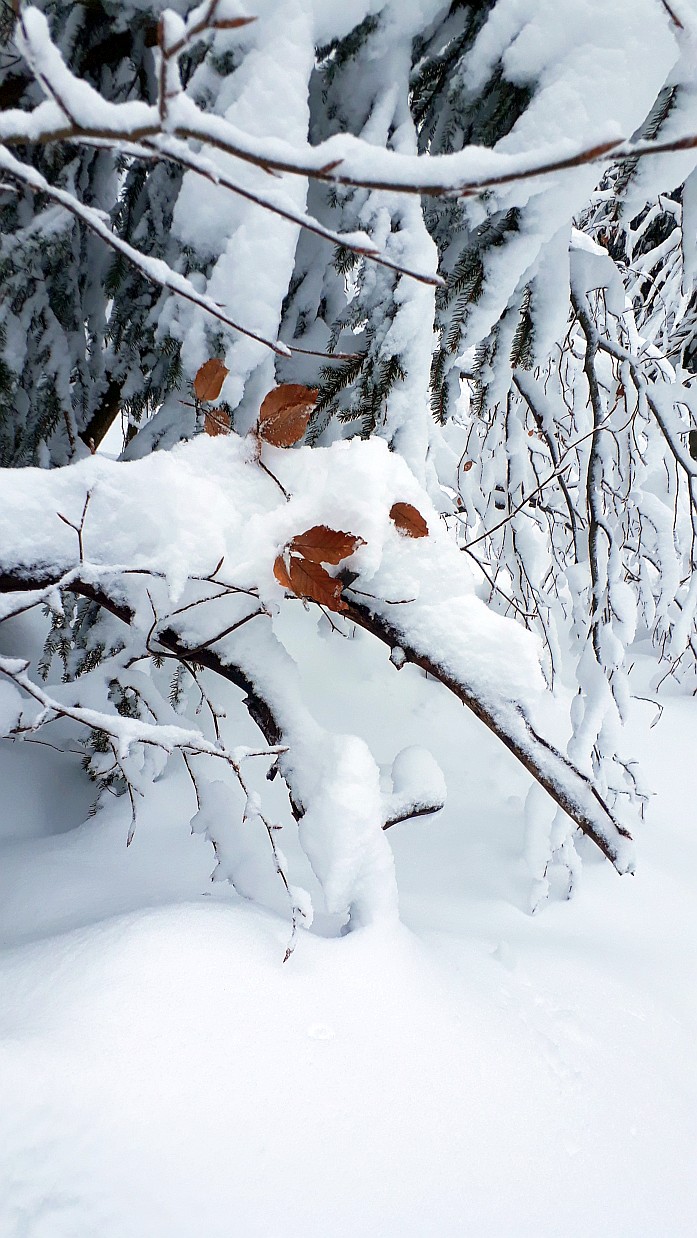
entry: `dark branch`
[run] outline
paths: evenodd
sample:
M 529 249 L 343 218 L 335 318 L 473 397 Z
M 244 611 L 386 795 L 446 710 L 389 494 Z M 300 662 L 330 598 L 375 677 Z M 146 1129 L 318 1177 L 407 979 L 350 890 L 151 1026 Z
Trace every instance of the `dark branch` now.
M 345 617 L 373 635 L 390 649 L 398 646 L 404 651 L 405 660 L 417 665 L 447 688 L 488 727 L 555 801 L 592 840 L 620 872 L 628 870 L 621 857 L 620 839 L 631 839 L 629 832 L 616 820 L 589 778 L 576 769 L 568 759 L 536 732 L 520 706 L 511 705 L 506 718 L 490 706 L 465 682 L 456 678 L 430 657 L 411 646 L 399 629 L 362 604 L 352 600 L 348 604 Z M 211 649 L 188 645 L 174 627 L 158 632 L 157 643 L 172 656 L 185 663 L 191 659 L 232 683 L 244 693 L 244 704 L 270 747 L 284 742 L 283 730 L 272 709 L 242 668 L 224 660 Z M 63 574 L 54 566 L 0 573 L 0 592 L 39 591 L 59 581 Z M 71 580 L 70 589 L 94 601 L 130 625 L 135 617 L 131 608 L 105 588 L 78 577 Z M 293 813 L 298 819 L 303 813 L 302 805 L 294 798 L 292 788 L 287 780 Z M 612 844 L 613 835 L 617 837 L 618 846 Z
M 629 841 L 632 836 L 615 818 L 590 780 L 551 744 L 536 732 L 520 707 L 511 705 L 512 719 L 497 715 L 463 680 L 458 679 L 430 657 L 414 649 L 398 629 L 364 605 L 350 600 L 345 617 L 372 634 L 390 649 L 398 647 L 404 652 L 405 660 L 418 666 L 445 686 L 487 726 L 583 832 L 587 834 L 620 872 L 627 871 L 620 857 L 620 847 L 614 847 L 611 838 L 614 833 Z M 584 802 L 590 795 L 596 808 L 592 813 Z M 603 835 L 600 826 L 607 826 L 609 838 Z

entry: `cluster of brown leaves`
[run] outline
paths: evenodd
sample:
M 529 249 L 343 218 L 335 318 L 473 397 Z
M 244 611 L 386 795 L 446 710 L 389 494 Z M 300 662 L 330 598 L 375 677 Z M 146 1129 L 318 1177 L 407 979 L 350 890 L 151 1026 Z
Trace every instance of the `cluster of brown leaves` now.
M 332 577 L 323 565 L 337 566 L 366 542 L 359 536 L 317 524 L 291 540 L 277 557 L 274 564 L 274 576 L 284 588 L 298 597 L 313 601 L 335 612 L 346 611 L 347 605 L 342 596 L 343 583 L 340 578 Z M 281 384 L 268 393 L 261 405 L 257 430 L 257 439 L 283 449 L 292 446 L 304 436 L 317 399 L 318 390 L 297 384 Z M 218 399 L 229 370 L 219 359 L 211 358 L 198 369 L 193 385 L 197 401 L 207 404 Z M 428 536 L 428 525 L 419 511 L 412 504 L 397 502 L 391 507 L 390 516 L 399 532 L 414 539 Z M 223 407 L 205 411 L 204 426 L 206 433 L 213 436 L 230 432 L 230 413 Z
M 345 611 L 348 607 L 342 596 L 344 581 L 329 574 L 323 565 L 337 566 L 352 555 L 359 547 L 366 544 L 364 539 L 354 534 L 332 529 L 325 525 L 316 525 L 293 538 L 276 558 L 273 571 L 277 581 L 289 592 L 298 597 L 313 601 L 335 612 Z M 409 503 L 395 503 L 389 514 L 400 533 L 413 538 L 428 537 L 428 526 L 420 512 Z
M 332 577 L 321 564 L 336 566 L 355 552 L 359 546 L 366 544 L 363 538 L 353 534 L 331 529 L 324 525 L 316 525 L 292 539 L 276 559 L 274 565 L 274 576 L 283 587 L 298 597 L 314 601 L 332 611 L 339 612 L 346 610 L 347 606 L 341 595 L 343 586 L 341 579 Z
M 306 432 L 310 416 L 317 400 L 318 390 L 297 384 L 281 384 L 269 392 L 261 405 L 257 433 L 259 439 L 274 446 L 286 448 L 298 443 Z M 220 359 L 211 358 L 200 367 L 194 379 L 193 386 L 197 402 L 208 404 L 218 399 L 229 370 Z M 211 436 L 228 433 L 232 424 L 229 412 L 224 406 L 204 411 L 204 431 Z

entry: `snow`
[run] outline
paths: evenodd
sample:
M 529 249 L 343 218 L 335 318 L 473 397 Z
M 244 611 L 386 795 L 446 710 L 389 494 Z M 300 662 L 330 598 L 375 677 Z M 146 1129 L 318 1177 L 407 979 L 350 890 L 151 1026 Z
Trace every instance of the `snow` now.
M 411 667 L 398 674 L 365 635 L 344 643 L 337 661 L 335 635 L 304 675 L 307 698 L 338 731 L 350 726 L 385 761 L 427 736 L 445 770 L 450 799 L 439 817 L 402 823 L 387 835 L 395 854 L 402 923 L 382 921 L 340 937 L 323 916 L 284 967 L 286 916 L 254 907 L 221 882 L 210 885 L 213 850 L 188 824 L 193 794 L 179 774 L 159 782 L 129 850 L 125 849 L 128 807 L 117 800 L 80 826 L 79 775 L 62 774 L 65 795 L 41 803 L 23 794 L 23 778 L 6 783 L 1 875 L 0 1139 L 3 1149 L 0 1233 L 63 1238 L 245 1234 L 313 1238 L 377 1232 L 390 1238 L 520 1235 L 687 1238 L 693 1231 L 693 1176 L 697 1136 L 694 1043 L 697 1020 L 693 878 L 697 856 L 692 818 L 694 700 L 668 699 L 658 728 L 646 731 L 655 710 L 635 703 L 632 730 L 659 791 L 640 839 L 641 864 L 632 882 L 587 859 L 581 890 L 572 902 L 553 901 L 538 916 L 528 916 L 522 799 L 528 782 L 504 751 L 447 694 Z M 33 785 L 57 755 L 49 750 L 3 745 L 0 758 Z M 315 620 L 298 610 L 286 620 L 288 647 L 301 649 Z M 292 827 L 283 827 L 283 846 L 293 853 Z M 331 670 L 336 692 L 324 690 Z
M 4 735 L 8 734 L 16 724 L 21 714 L 23 702 L 21 695 L 15 686 L 4 680 L 0 685 L 0 732 Z
M 513 174 L 578 153 L 586 146 L 628 138 L 628 126 L 636 127 L 644 118 L 670 71 L 679 64 L 679 49 L 659 6 L 649 0 L 624 0 L 609 13 L 599 0 L 587 0 L 576 8 L 574 22 L 556 22 L 553 0 L 537 0 L 530 21 L 525 21 L 530 6 L 511 0 L 497 6 L 497 20 L 485 26 L 472 74 L 485 73 L 497 51 L 495 36 L 500 9 L 503 39 L 519 26 L 522 31 L 508 52 L 513 74 L 538 68 L 548 80 L 514 128 L 495 151 L 473 145 L 451 155 L 425 157 L 377 146 L 343 133 L 312 147 L 274 104 L 274 116 L 279 119 L 281 135 L 251 134 L 232 119 L 204 111 L 183 91 L 171 100 L 162 132 L 224 146 L 254 163 L 262 161 L 302 174 L 341 161 L 341 174 L 360 182 L 397 186 L 458 187 L 490 177 Z M 153 134 L 161 125 L 156 107 L 138 102 L 111 104 L 69 73 L 51 39 L 45 16 L 33 6 L 23 8 L 22 53 L 63 104 L 46 101 L 30 114 L 9 108 L 0 119 L 0 136 L 3 140 L 61 130 L 65 123 L 65 107 L 74 121 L 88 132 L 94 127 L 127 138 Z M 301 37 L 287 59 L 288 78 L 302 77 L 301 60 L 311 54 L 312 43 Z M 578 184 L 590 191 L 598 174 L 591 168 L 571 173 L 571 195 L 578 197 Z M 307 11 L 294 0 L 284 0 L 283 18 L 305 26 Z M 602 55 L 584 33 L 602 20 L 607 46 Z M 559 32 L 549 55 L 533 56 L 531 50 L 547 42 L 550 28 Z M 247 29 L 261 28 L 279 15 L 260 5 L 259 21 Z M 694 165 L 694 156 L 682 156 L 682 176 Z M 423 21 L 424 6 L 415 6 L 413 19 Z M 297 96 L 288 119 L 297 116 Z M 576 121 L 570 136 L 569 115 Z M 615 86 L 611 97 L 607 94 L 610 81 Z
M 334 736 L 323 744 L 313 743 L 312 761 L 313 779 L 321 784 L 320 790 L 313 786 L 309 806 L 299 825 L 300 842 L 322 887 L 327 912 L 340 915 L 350 904 L 352 925 L 394 919 L 397 911 L 397 891 L 391 850 L 382 830 L 382 810 L 379 769 L 367 745 L 357 736 Z
M 392 789 L 390 816 L 397 815 L 408 807 L 412 806 L 444 804 L 447 797 L 447 785 L 443 774 L 432 753 L 427 749 L 418 745 L 411 745 L 397 754 L 392 763 L 390 774 Z M 395 659 L 391 656 L 391 661 L 395 664 Z
M 692 529 L 669 454 L 691 483 L 697 470 L 687 442 L 697 403 L 660 337 L 688 323 L 695 240 L 679 227 L 642 253 L 664 211 L 694 234 L 696 190 L 653 204 L 625 236 L 628 274 L 571 217 L 602 239 L 603 188 L 590 224 L 587 205 L 603 163 L 591 161 L 542 177 L 545 164 L 648 133 L 657 95 L 675 89 L 659 139 L 689 134 L 695 102 L 695 27 L 676 0 L 677 22 L 657 0 L 496 1 L 463 63 L 470 88 L 480 96 L 500 64 L 509 81 L 535 86 L 528 106 L 497 146 L 421 156 L 407 97 L 414 43 L 432 22 L 455 33 L 443 0 L 256 0 L 253 8 L 179 0 L 162 17 L 154 59 L 205 17 L 254 16 L 242 30 L 216 28 L 183 93 L 174 61 L 146 102 L 111 103 L 71 74 L 41 8 L 22 6 L 16 42 L 46 101 L 0 114 L 0 173 L 50 204 L 26 233 L 57 234 L 72 217 L 168 291 L 159 328 L 181 342 L 185 374 L 224 354 L 236 430 L 252 426 L 292 326 L 319 350 L 344 306 L 340 349 L 368 342 L 378 367 L 405 358 L 405 376 L 387 396 L 375 437 L 281 450 L 235 434 L 152 452 L 194 432 L 177 389 L 119 463 L 102 452 L 57 469 L 45 442 L 36 453 L 45 468 L 4 470 L 0 480 L 0 567 L 40 585 L 0 600 L 0 1148 L 0 1238 L 214 1238 L 218 1235 L 527 1238 L 678 1238 L 693 1233 L 697 1151 L 694 698 L 657 692 L 687 651 L 697 603 L 697 583 L 686 574 Z M 501 356 L 509 355 L 529 295 L 540 370 L 491 372 L 487 407 L 436 431 L 427 407 L 437 253 L 425 226 L 418 188 L 464 190 L 475 194 L 457 204 L 469 226 L 522 207 L 518 223 L 488 255 L 485 285 L 450 360 L 469 371 L 474 348 L 497 323 Z M 73 126 L 130 151 L 183 161 L 168 265 L 111 233 L 110 214 L 49 183 L 10 151 Z M 296 535 L 319 524 L 355 535 L 357 550 L 340 567 L 348 610 L 331 613 L 287 593 L 273 571 Z M 531 500 L 572 464 L 611 516 L 592 580 L 566 489 L 575 566 Z M 41 675 L 45 607 L 61 625 L 61 592 L 75 583 L 108 601 L 96 625 L 76 628 L 86 657 Z M 306 234 L 306 201 L 382 258 L 332 286 L 313 246 L 341 239 L 322 223 Z M 317 110 L 316 47 L 380 15 L 363 51 L 345 61 L 342 88 Z M 691 150 L 639 160 L 624 211 L 693 174 Z M 627 422 L 603 435 L 581 369 L 585 333 L 606 410 Z M 554 377 L 547 360 L 568 327 L 568 284 L 597 327 L 571 328 Z M 394 502 L 417 507 L 429 536 L 409 538 L 389 515 Z M 648 279 L 650 305 L 676 303 L 660 329 L 633 313 Z M 68 353 L 52 347 L 49 361 L 65 405 L 71 401 Z M 331 172 L 365 186 L 322 205 Z M 21 324 L 7 324 L 12 368 L 27 354 Z M 429 286 L 392 275 L 402 267 L 431 274 Z M 647 809 L 629 839 L 623 823 L 639 804 Z M 504 603 L 545 637 L 495 612 Z M 669 665 L 641 654 L 652 638 Z M 574 830 L 565 806 L 598 844 Z M 135 372 L 121 396 L 138 394 Z

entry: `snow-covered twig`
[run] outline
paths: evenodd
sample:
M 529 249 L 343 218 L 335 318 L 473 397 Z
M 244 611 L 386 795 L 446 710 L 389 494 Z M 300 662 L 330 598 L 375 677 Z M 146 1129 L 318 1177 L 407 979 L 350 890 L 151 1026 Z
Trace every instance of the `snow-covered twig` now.
M 108 225 L 103 213 L 78 201 L 72 194 L 51 185 L 39 172 L 17 159 L 0 144 L 0 170 L 36 193 L 43 194 L 72 214 L 113 249 L 141 271 L 149 281 L 172 292 L 202 309 L 226 326 L 269 348 L 279 356 L 290 357 L 291 350 L 279 341 L 274 341 L 230 318 L 224 311 L 224 307 L 205 294 L 199 293 L 189 279 L 175 271 L 162 260 L 144 254 L 115 234 Z
M 588 145 L 575 152 L 509 154 L 478 147 L 438 157 L 409 155 L 383 149 L 377 154 L 374 145 L 348 135 L 296 149 L 281 140 L 249 137 L 222 118 L 202 111 L 187 93 L 177 92 L 162 117 L 159 105 L 107 103 L 96 91 L 70 73 L 52 42 L 44 14 L 30 5 L 21 10 L 20 50 L 51 99 L 61 101 L 54 106 L 40 105 L 30 115 L 17 111 L 6 112 L 0 120 L 0 141 L 11 144 L 91 139 L 117 143 L 147 140 L 156 147 L 160 134 L 207 145 L 268 171 L 289 173 L 343 185 L 408 194 L 473 196 L 498 187 L 591 165 L 697 149 L 696 133 L 656 141 L 632 142 L 615 137 Z
M 117 745 L 119 756 L 125 756 L 137 744 L 159 747 L 169 754 L 178 749 L 223 760 L 236 769 L 242 761 L 251 755 L 276 757 L 288 750 L 281 745 L 271 746 L 262 752 L 242 747 L 229 751 L 220 741 L 210 742 L 199 731 L 161 723 L 148 723 L 136 718 L 124 717 L 60 701 L 52 697 L 28 676 L 29 661 L 0 657 L 0 672 L 13 681 L 43 708 L 37 720 L 12 729 L 12 734 L 31 733 L 44 725 L 50 715 L 69 718 L 90 728 L 103 731 L 111 737 Z
M 498 737 L 583 832 L 587 834 L 620 873 L 631 872 L 633 867 L 631 834 L 615 817 L 590 779 L 582 773 L 560 752 L 537 732 L 521 707 L 512 703 L 488 702 L 483 692 L 474 690 L 465 680 L 439 661 L 437 650 L 427 654 L 414 646 L 408 638 L 408 625 L 401 629 L 398 619 L 387 619 L 376 610 L 352 600 L 346 613 L 348 618 L 375 636 L 390 648 L 398 647 L 404 654 L 403 660 L 419 666 L 451 691 Z

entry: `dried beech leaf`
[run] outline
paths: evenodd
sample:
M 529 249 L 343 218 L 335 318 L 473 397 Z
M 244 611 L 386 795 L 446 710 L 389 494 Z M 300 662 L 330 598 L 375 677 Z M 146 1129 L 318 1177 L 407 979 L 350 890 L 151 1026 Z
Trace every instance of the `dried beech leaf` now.
M 321 565 L 305 558 L 292 556 L 290 560 L 290 577 L 293 590 L 300 596 L 319 603 L 330 610 L 339 612 L 347 609 L 347 605 L 341 598 L 342 582 L 331 577 Z
M 317 399 L 317 390 L 297 384 L 282 384 L 268 393 L 261 406 L 259 420 L 259 435 L 265 441 L 277 447 L 290 447 L 299 441 L 306 431 L 310 416 Z
M 300 597 L 319 603 L 331 611 L 339 612 L 347 609 L 347 604 L 341 599 L 342 581 L 332 578 L 320 564 L 299 556 L 290 557 L 287 564 L 282 555 L 277 557 L 274 566 L 274 575 L 281 585 Z
M 352 555 L 359 546 L 367 544 L 361 537 L 348 533 L 331 529 L 323 525 L 315 526 L 294 538 L 290 544 L 290 549 L 300 554 L 305 558 L 316 563 L 325 563 L 337 565 L 344 559 Z
M 257 20 L 253 15 L 246 17 L 240 17 L 228 19 L 217 19 L 211 27 L 217 30 L 221 30 L 236 29 L 249 24 Z
M 461 466 L 462 472 L 467 472 L 471 470 L 475 462 L 471 460 L 466 460 Z
M 274 446 L 286 448 L 292 446 L 301 440 L 306 431 L 313 405 L 288 405 L 283 407 L 277 415 L 266 420 L 259 428 L 259 437 Z
M 231 421 L 229 413 L 224 408 L 216 408 L 206 412 L 204 418 L 204 429 L 205 433 L 211 436 L 224 435 L 229 433 Z
M 394 522 L 399 532 L 413 538 L 419 538 L 428 536 L 428 526 L 423 516 L 412 504 L 398 502 L 393 505 L 390 511 L 390 517 Z
M 220 394 L 224 382 L 229 372 L 228 368 L 217 358 L 212 358 L 205 362 L 199 369 L 194 379 L 193 385 L 195 394 L 198 400 L 204 402 L 209 402 L 217 399 Z
M 275 578 L 283 588 L 293 591 L 293 587 L 283 555 L 279 555 L 275 560 L 273 569 Z

